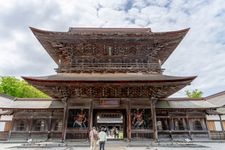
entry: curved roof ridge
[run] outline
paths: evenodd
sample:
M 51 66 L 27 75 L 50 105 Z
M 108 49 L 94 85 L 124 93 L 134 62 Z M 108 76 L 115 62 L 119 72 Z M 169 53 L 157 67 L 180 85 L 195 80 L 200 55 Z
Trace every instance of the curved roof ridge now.
M 49 98 L 16 98 L 15 101 L 52 101 L 55 99 Z
M 178 97 L 174 98 L 170 97 L 172 98 L 166 98 L 162 100 L 173 101 L 194 101 L 207 100 L 203 97 L 199 98 L 195 98 L 183 97 Z
M 210 95 L 204 98 L 208 99 L 207 100 L 211 98 L 214 98 L 218 96 L 225 95 L 225 89 L 224 91 L 218 92 L 214 94 Z
M 29 27 L 33 33 L 62 33 L 66 33 L 78 31 L 91 32 L 95 31 L 102 32 L 100 31 L 109 32 L 133 32 L 149 33 L 160 34 L 164 34 L 169 33 L 167 34 L 174 33 L 179 33 L 188 32 L 190 29 L 190 27 L 182 29 L 177 30 L 165 31 L 156 32 L 152 32 L 151 28 L 140 28 L 136 27 L 124 28 L 126 27 L 120 28 L 112 28 L 108 27 L 104 28 L 92 27 L 69 27 L 69 30 L 67 31 L 52 31 L 40 29 L 33 27 Z

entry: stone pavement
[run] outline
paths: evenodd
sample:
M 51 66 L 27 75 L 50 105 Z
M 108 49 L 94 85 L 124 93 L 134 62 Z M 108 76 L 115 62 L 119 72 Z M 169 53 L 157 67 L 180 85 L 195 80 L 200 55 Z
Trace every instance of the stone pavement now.
M 223 141 L 218 141 L 191 143 L 160 143 L 160 145 L 148 142 L 141 142 L 143 141 L 127 143 L 128 142 L 120 142 L 116 141 L 118 142 L 107 142 L 105 150 L 193 150 L 191 149 L 200 150 L 225 150 L 225 142 Z M 30 144 L 24 143 L 10 143 L 4 142 L 6 143 L 1 142 L 3 143 L 0 143 L 0 150 L 90 150 L 89 146 L 87 142 L 80 143 L 76 142 L 70 142 L 65 144 L 63 143 L 46 142 L 38 143 L 34 143 Z M 95 150 L 99 150 L 98 146 Z

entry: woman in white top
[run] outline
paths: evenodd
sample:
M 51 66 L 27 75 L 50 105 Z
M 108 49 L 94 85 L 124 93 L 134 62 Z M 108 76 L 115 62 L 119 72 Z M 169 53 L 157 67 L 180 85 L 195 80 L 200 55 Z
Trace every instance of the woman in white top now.
M 104 131 L 104 128 L 101 128 L 101 130 L 98 135 L 99 139 L 99 146 L 100 150 L 105 150 L 105 142 L 107 139 L 106 140 L 107 135 Z

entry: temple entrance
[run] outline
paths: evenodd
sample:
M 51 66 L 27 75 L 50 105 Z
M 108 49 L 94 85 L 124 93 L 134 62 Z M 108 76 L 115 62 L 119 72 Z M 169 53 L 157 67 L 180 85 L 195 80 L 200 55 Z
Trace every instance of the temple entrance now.
M 125 114 L 125 110 L 119 110 L 103 109 L 105 110 L 97 109 L 99 110 L 94 110 L 93 119 L 93 124 L 99 131 L 101 128 L 105 128 L 104 129 L 107 134 L 107 139 L 115 140 L 119 140 L 124 139 L 124 138 L 126 134 L 126 129 Z

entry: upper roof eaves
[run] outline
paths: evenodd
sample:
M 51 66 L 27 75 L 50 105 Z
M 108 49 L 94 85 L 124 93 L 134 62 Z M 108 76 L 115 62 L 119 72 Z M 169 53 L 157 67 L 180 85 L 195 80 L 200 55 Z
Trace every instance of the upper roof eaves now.
M 30 27 L 30 28 L 35 35 L 38 34 L 49 34 L 47 35 L 56 34 L 119 34 L 138 34 L 149 35 L 156 34 L 160 35 L 167 34 L 184 34 L 184 35 L 188 32 L 190 28 L 187 28 L 179 30 L 174 31 L 158 32 L 152 32 L 151 28 L 93 28 L 75 27 L 70 27 L 68 31 L 67 32 L 51 31 L 39 29 L 32 27 Z

